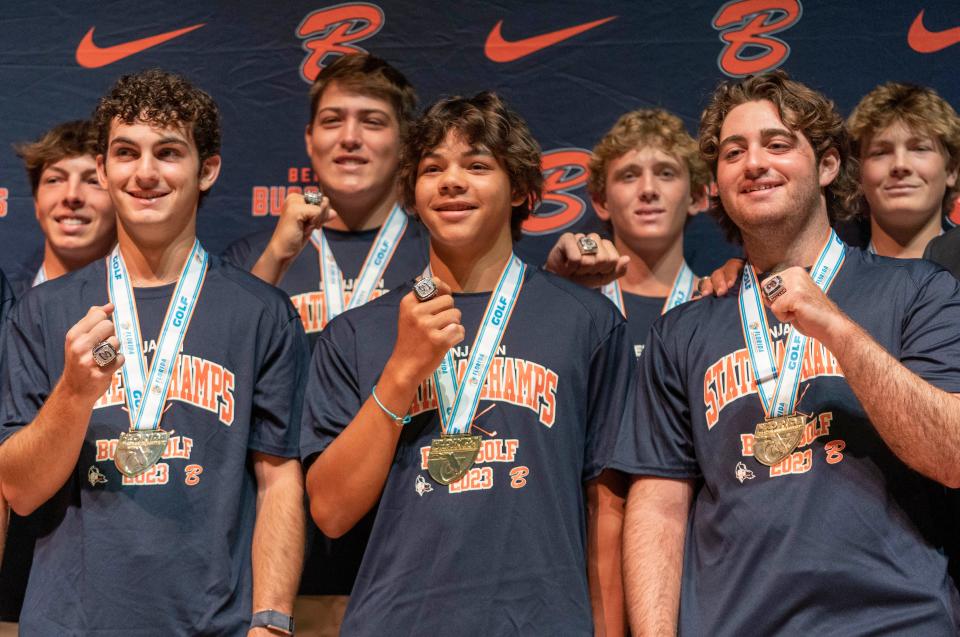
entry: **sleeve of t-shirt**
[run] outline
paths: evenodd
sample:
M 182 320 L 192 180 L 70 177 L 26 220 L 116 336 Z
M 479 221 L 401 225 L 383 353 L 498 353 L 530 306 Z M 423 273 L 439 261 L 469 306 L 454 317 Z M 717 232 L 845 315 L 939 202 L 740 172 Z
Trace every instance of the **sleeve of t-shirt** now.
M 321 334 L 315 346 L 307 384 L 303 425 L 301 432 L 300 449 L 301 458 L 306 466 L 333 441 L 354 418 L 362 406 L 357 370 L 354 362 L 353 347 L 355 336 L 348 322 L 338 316 Z
M 222 260 L 238 268 L 248 272 L 252 269 L 259 255 L 252 255 L 251 243 L 247 237 L 235 241 L 228 246 L 221 255 Z
M 261 361 L 258 377 L 255 383 L 250 441 L 248 445 L 251 450 L 286 458 L 294 458 L 299 456 L 299 435 L 306 371 L 308 363 L 309 349 L 301 321 L 295 316 L 286 317 L 285 323 L 275 330 Z
M 691 426 L 691 418 L 684 378 L 660 331 L 664 321 L 658 321 L 649 332 L 640 365 L 635 401 L 634 422 L 621 429 L 612 466 L 626 473 L 676 479 L 694 479 L 700 476 L 699 465 L 696 458 Z
M 25 298 L 23 302 L 15 306 L 3 322 L 2 336 L 0 342 L 3 353 L 3 363 L 0 367 L 0 436 L 0 442 L 31 422 L 49 395 L 52 384 L 47 372 L 43 336 L 41 332 L 42 312 L 32 298 Z
M 636 383 L 636 361 L 626 323 L 621 321 L 613 328 L 595 351 L 591 359 L 588 394 L 586 453 L 585 458 L 583 480 L 587 481 L 596 477 L 609 465 L 613 458 L 617 438 L 621 428 L 632 425 L 633 399 Z
M 901 362 L 909 369 L 938 388 L 953 393 L 960 393 L 960 282 L 944 270 L 931 271 L 921 280 L 916 294 L 904 315 L 900 357 Z

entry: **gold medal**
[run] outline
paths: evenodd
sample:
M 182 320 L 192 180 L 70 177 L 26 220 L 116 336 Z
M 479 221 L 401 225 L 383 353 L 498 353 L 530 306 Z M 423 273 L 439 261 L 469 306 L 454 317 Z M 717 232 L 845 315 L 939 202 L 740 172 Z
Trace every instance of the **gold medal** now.
M 130 431 L 121 433 L 119 439 L 115 454 L 115 464 L 118 470 L 127 477 L 134 477 L 143 473 L 151 467 L 162 457 L 172 431 L 154 430 L 147 430 L 143 431 Z
M 767 466 L 772 466 L 780 462 L 794 451 L 801 440 L 806 422 L 804 415 L 794 414 L 767 419 L 755 426 L 754 456 L 759 462 Z
M 444 435 L 432 441 L 427 461 L 429 474 L 439 484 L 448 485 L 462 478 L 476 460 L 481 444 L 481 439 L 480 435 L 461 434 Z

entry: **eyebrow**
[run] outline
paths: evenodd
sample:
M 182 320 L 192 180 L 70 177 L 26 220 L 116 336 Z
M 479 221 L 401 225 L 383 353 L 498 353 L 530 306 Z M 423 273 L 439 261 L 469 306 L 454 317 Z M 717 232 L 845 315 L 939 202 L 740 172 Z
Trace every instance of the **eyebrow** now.
M 389 118 L 391 117 L 390 113 L 383 109 L 371 108 L 367 108 L 363 109 L 357 109 L 357 112 L 362 115 L 379 114 Z M 318 115 L 325 111 L 331 111 L 337 114 L 341 114 L 350 110 L 350 109 L 341 107 L 327 106 L 317 110 Z
M 778 136 L 783 136 L 795 140 L 797 139 L 797 135 L 789 130 L 780 128 L 765 128 L 760 131 L 761 139 L 767 139 Z M 720 141 L 719 148 L 730 143 L 746 143 L 746 138 L 742 135 L 732 135 Z
M 156 145 L 170 144 L 176 144 L 184 146 L 189 146 L 188 142 L 183 138 L 174 136 L 167 136 L 159 139 L 156 143 Z M 128 144 L 134 146 L 139 146 L 139 144 L 131 139 L 123 136 L 119 136 L 110 141 L 110 146 L 113 146 L 117 144 Z
M 468 151 L 459 155 L 462 157 L 485 156 L 494 157 L 492 152 L 482 147 L 471 147 Z M 434 149 L 429 152 L 422 154 L 421 160 L 429 158 L 440 158 L 440 155 Z

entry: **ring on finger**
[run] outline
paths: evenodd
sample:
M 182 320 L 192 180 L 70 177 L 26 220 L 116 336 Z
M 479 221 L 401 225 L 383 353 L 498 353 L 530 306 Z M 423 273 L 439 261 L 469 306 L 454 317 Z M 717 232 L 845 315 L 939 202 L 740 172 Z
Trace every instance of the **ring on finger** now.
M 581 255 L 597 255 L 599 247 L 597 242 L 592 238 L 588 236 L 584 236 L 577 239 L 577 244 Z
M 303 192 L 303 199 L 307 204 L 319 206 L 321 203 L 323 198 L 323 194 L 318 191 Z
M 764 294 L 769 302 L 773 302 L 777 298 L 785 294 L 787 290 L 783 284 L 782 278 L 778 275 L 764 282 L 762 286 Z
M 117 358 L 118 354 L 117 350 L 107 341 L 102 341 L 92 348 L 92 355 L 94 360 L 99 367 L 105 367 L 109 365 Z
M 419 302 L 424 302 L 430 300 L 438 295 L 438 287 L 431 277 L 424 277 L 417 280 L 413 287 L 413 290 Z

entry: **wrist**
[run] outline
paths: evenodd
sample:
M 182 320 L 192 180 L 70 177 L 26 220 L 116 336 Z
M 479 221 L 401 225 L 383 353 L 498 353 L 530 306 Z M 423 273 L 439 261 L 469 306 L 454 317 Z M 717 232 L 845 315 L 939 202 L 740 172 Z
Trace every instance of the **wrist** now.
M 266 609 L 264 610 L 256 611 L 252 614 L 250 626 L 251 630 L 259 628 L 265 629 L 269 634 L 284 635 L 294 635 L 294 622 L 293 617 L 283 612 L 272 609 Z

